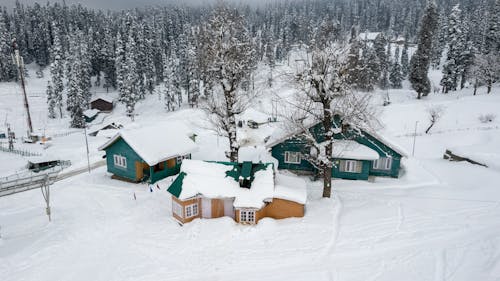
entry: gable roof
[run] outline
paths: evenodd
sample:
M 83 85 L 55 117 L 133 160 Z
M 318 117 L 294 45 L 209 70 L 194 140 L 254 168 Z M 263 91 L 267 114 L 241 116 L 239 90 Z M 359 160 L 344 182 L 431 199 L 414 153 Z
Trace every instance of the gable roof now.
M 177 122 L 170 122 L 155 126 L 150 126 L 133 129 L 121 129 L 118 133 L 97 149 L 101 150 L 105 150 L 121 138 L 124 141 L 150 166 L 152 166 L 160 162 L 165 161 L 171 158 L 188 154 L 197 150 L 197 145 L 189 137 L 192 132 L 185 126 L 181 123 Z
M 91 103 L 95 101 L 99 100 L 99 99 L 109 103 L 113 103 L 113 99 L 111 97 L 105 96 L 100 96 L 93 98 L 91 101 Z
M 364 145 L 352 140 L 334 140 L 333 143 L 332 156 L 336 158 L 352 159 L 357 160 L 375 160 L 379 159 L 379 154 L 372 149 Z
M 266 148 L 271 148 L 289 139 L 302 132 L 302 129 L 298 129 L 293 131 L 289 131 L 283 130 L 278 129 L 269 139 L 266 143 Z M 387 138 L 371 130 L 361 129 L 359 130 L 364 134 L 370 135 L 370 136 L 379 141 L 395 152 L 401 155 L 401 156 L 408 157 L 404 149 L 394 143 Z M 321 122 L 310 123 L 306 128 L 309 129 L 315 126 Z M 340 128 L 339 130 L 335 133 L 340 133 Z

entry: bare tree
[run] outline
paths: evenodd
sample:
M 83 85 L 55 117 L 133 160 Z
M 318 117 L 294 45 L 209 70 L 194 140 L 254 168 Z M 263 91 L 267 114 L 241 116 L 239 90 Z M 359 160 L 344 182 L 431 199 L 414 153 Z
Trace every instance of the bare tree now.
M 354 128 L 369 123 L 373 115 L 369 107 L 369 95 L 356 95 L 352 90 L 348 82 L 348 65 L 347 60 L 349 48 L 344 45 L 335 44 L 320 50 L 315 50 L 307 57 L 304 68 L 295 78 L 298 87 L 298 91 L 293 100 L 289 102 L 289 109 L 286 117 L 287 121 L 286 129 L 298 132 L 296 137 L 307 144 L 311 151 L 304 151 L 301 156 L 319 170 L 323 180 L 323 197 L 330 197 L 332 177 L 334 135 L 343 132 L 334 121 L 334 114 L 341 118 L 340 123 L 349 124 Z M 322 133 L 315 132 L 310 128 L 316 124 L 321 124 Z
M 206 102 L 202 107 L 209 114 L 209 119 L 217 132 L 228 138 L 230 147 L 226 155 L 232 162 L 237 162 L 239 146 L 237 141 L 236 116 L 245 110 L 251 100 L 250 93 L 244 90 L 243 84 L 249 81 L 251 72 L 256 62 L 254 47 L 248 32 L 245 27 L 244 20 L 236 11 L 219 4 L 203 31 L 200 39 L 205 47 L 201 52 L 200 59 L 208 73 L 207 78 L 209 91 Z
M 427 109 L 428 115 L 429 113 L 429 118 L 430 124 L 428 128 L 426 129 L 425 133 L 428 134 L 432 127 L 440 120 L 444 113 L 444 107 L 440 106 L 432 106 Z
M 477 90 L 478 86 L 482 85 L 486 85 L 488 94 L 491 92 L 492 86 L 494 82 L 500 78 L 500 56 L 491 53 L 484 55 L 479 55 L 474 59 L 474 63 L 470 71 L 470 77 L 473 81 L 474 89 L 474 95 L 476 95 Z

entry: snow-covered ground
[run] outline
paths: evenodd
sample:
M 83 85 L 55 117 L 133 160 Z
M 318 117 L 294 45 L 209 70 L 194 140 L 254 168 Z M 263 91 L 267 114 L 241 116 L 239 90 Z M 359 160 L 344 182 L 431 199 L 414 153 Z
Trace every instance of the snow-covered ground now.
M 376 178 L 371 182 L 334 180 L 334 193 L 331 199 L 321 198 L 321 183 L 302 178 L 307 182 L 308 194 L 305 217 L 281 220 L 263 219 L 255 226 L 238 225 L 228 218 L 194 221 L 181 227 L 171 217 L 171 200 L 168 191 L 154 188 L 152 193 L 146 184 L 132 184 L 110 179 L 104 167 L 58 182 L 51 187 L 53 221 L 49 223 L 45 214 L 43 198 L 39 190 L 35 190 L 0 198 L 0 280 L 302 280 L 500 280 L 500 170 L 498 165 L 487 168 L 460 162 L 451 162 L 441 159 L 446 148 L 461 148 L 471 153 L 500 155 L 500 118 L 486 124 L 479 121 L 479 115 L 490 113 L 500 117 L 500 90 L 497 86 L 492 94 L 473 96 L 470 89 L 446 95 L 434 94 L 423 100 L 417 100 L 409 90 L 389 90 L 391 105 L 379 108 L 382 134 L 406 150 L 411 157 L 404 160 L 404 174 L 400 179 Z M 155 95 L 136 105 L 138 114 L 132 126 L 151 125 L 157 120 L 182 121 L 196 132 L 199 150 L 192 156 L 196 159 L 223 160 L 227 141 L 209 130 L 202 112 L 196 109 L 186 109 L 166 114 Z M 55 137 L 50 148 L 44 149 L 39 145 L 15 144 L 30 150 L 71 160 L 75 167 L 86 165 L 84 136 L 82 130 L 65 136 Z M 25 131 L 21 99 L 15 84 L 0 84 L 0 93 L 9 97 L 0 99 L 0 117 L 5 116 L 20 135 Z M 291 92 L 285 81 L 277 81 L 271 90 L 257 83 L 256 88 L 264 94 L 242 117 L 260 122 L 270 116 L 272 99 L 277 95 L 285 97 Z M 36 127 L 56 135 L 76 131 L 67 127 L 68 119 L 47 120 L 45 98 L 29 95 Z M 257 130 L 243 128 L 239 138 L 250 146 L 259 145 L 280 123 L 264 124 Z M 1 152 L 0 177 L 23 168 L 25 158 Z M 429 124 L 427 109 L 437 105 L 444 107 L 444 115 L 428 134 L 423 133 Z M 91 161 L 98 161 L 102 155 L 96 148 L 106 141 L 106 137 L 89 137 Z M 130 126 L 131 121 L 124 117 L 124 108 L 119 104 L 115 111 L 104 119 Z M 44 79 L 31 78 L 32 92 L 43 92 Z M 375 92 L 374 104 L 381 105 L 386 92 Z M 416 120 L 418 122 L 414 158 L 412 154 Z

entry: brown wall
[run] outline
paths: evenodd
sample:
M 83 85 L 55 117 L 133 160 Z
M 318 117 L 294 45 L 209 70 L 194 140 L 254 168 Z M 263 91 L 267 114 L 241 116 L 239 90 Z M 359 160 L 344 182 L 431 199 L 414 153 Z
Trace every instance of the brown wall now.
M 97 109 L 101 111 L 112 111 L 113 109 L 113 104 L 100 99 L 94 100 L 96 101 L 91 102 L 91 109 Z
M 257 224 L 260 219 L 267 217 L 279 219 L 294 217 L 304 217 L 304 205 L 292 201 L 276 198 L 271 202 L 269 203 L 255 213 Z M 180 200 L 174 196 L 172 196 L 172 200 L 178 203 L 183 207 L 183 216 L 185 211 L 185 206 L 198 202 L 198 215 L 187 219 L 180 217 L 173 213 L 173 215 L 179 222 L 184 223 L 190 222 L 196 218 L 201 218 L 202 206 L 202 202 L 201 198 L 197 198 L 184 201 Z M 212 218 L 224 217 L 224 201 L 221 199 L 212 199 L 211 205 Z M 240 223 L 239 210 L 235 210 L 235 222 Z
M 261 209 L 256 211 L 256 224 L 261 219 L 267 217 L 277 219 L 281 219 L 293 217 L 304 217 L 304 205 L 292 201 L 281 199 L 276 198 L 270 203 L 269 203 Z M 240 223 L 239 210 L 236 210 L 236 214 L 235 219 L 236 222 Z
M 176 202 L 182 206 L 183 210 L 183 216 L 185 216 L 185 206 L 196 203 L 197 201 L 198 205 L 198 215 L 193 217 L 187 218 L 177 216 L 176 214 L 172 212 L 173 217 L 180 222 L 184 224 L 190 222 L 195 219 L 201 217 L 201 200 L 200 198 L 196 198 L 183 201 L 180 200 L 174 196 L 172 196 L 172 202 Z
M 224 201 L 221 199 L 212 199 L 211 202 L 211 212 L 212 218 L 216 218 L 223 217 L 224 215 Z
M 294 217 L 304 217 L 304 205 L 291 201 L 282 199 L 274 198 L 272 202 L 266 205 L 263 209 L 266 217 L 270 217 L 276 219 L 280 219 Z

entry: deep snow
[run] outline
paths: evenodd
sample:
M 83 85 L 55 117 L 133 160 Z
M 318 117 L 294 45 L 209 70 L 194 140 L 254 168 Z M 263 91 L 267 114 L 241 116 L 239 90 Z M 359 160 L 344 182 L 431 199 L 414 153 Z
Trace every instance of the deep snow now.
M 104 167 L 58 182 L 51 187 L 53 222 L 47 222 L 42 195 L 36 190 L 0 198 L 0 280 L 321 280 L 500 280 L 500 169 L 446 161 L 441 158 L 446 148 L 466 147 L 470 152 L 499 154 L 499 118 L 485 125 L 478 120 L 480 114 L 491 113 L 500 116 L 500 90 L 497 86 L 492 94 L 473 96 L 470 89 L 446 95 L 434 94 L 419 102 L 409 90 L 389 90 L 392 105 L 381 107 L 385 92 L 375 92 L 373 101 L 380 111 L 380 121 L 385 127 L 379 132 L 394 141 L 411 155 L 404 162 L 404 174 L 400 179 L 376 178 L 371 181 L 334 180 L 332 199 L 321 198 L 321 182 L 312 182 L 306 177 L 299 178 L 283 171 L 289 181 L 306 181 L 308 191 L 305 217 L 281 220 L 263 219 L 255 226 L 238 225 L 228 218 L 194 221 L 181 227 L 172 219 L 170 194 L 164 189 L 151 192 L 146 184 L 132 184 L 110 179 Z M 155 95 L 137 105 L 136 125 L 151 124 L 157 120 L 186 122 L 196 132 L 199 150 L 192 155 L 194 159 L 223 160 L 227 141 L 210 131 L 202 112 L 196 109 L 186 109 L 166 114 Z M 67 129 L 68 119 L 47 120 L 45 98 L 30 93 L 35 127 L 51 134 L 69 133 L 55 138 L 47 150 L 38 145 L 15 144 L 28 149 L 72 160 L 74 168 L 86 165 L 85 139 L 81 130 Z M 0 112 L 15 127 L 18 134 L 24 133 L 22 103 L 14 84 L 0 84 Z M 264 94 L 245 114 L 245 119 L 263 119 L 270 114 L 271 100 L 277 95 L 286 98 L 292 91 L 283 79 L 277 81 L 271 90 L 257 83 L 256 88 Z M 263 139 L 280 126 L 276 123 L 262 125 L 258 130 L 242 128 L 240 137 L 249 147 L 244 154 L 266 154 L 263 149 L 252 147 L 263 144 Z M 25 160 L 21 157 L 1 152 L 0 172 L 4 175 L 22 169 Z M 438 104 L 445 108 L 443 119 L 427 134 L 423 133 L 428 123 L 427 108 Z M 96 148 L 107 141 L 106 137 L 89 137 L 92 162 L 100 160 L 102 155 Z M 120 104 L 113 114 L 106 115 L 105 121 L 116 121 L 130 127 L 130 120 L 124 117 L 124 108 Z M 43 92 L 44 80 L 32 78 L 28 90 L 34 92 Z M 418 121 L 415 153 L 412 157 L 415 121 Z M 256 159 L 266 159 L 269 155 L 258 155 Z M 432 73 L 433 81 L 438 80 L 438 74 Z

